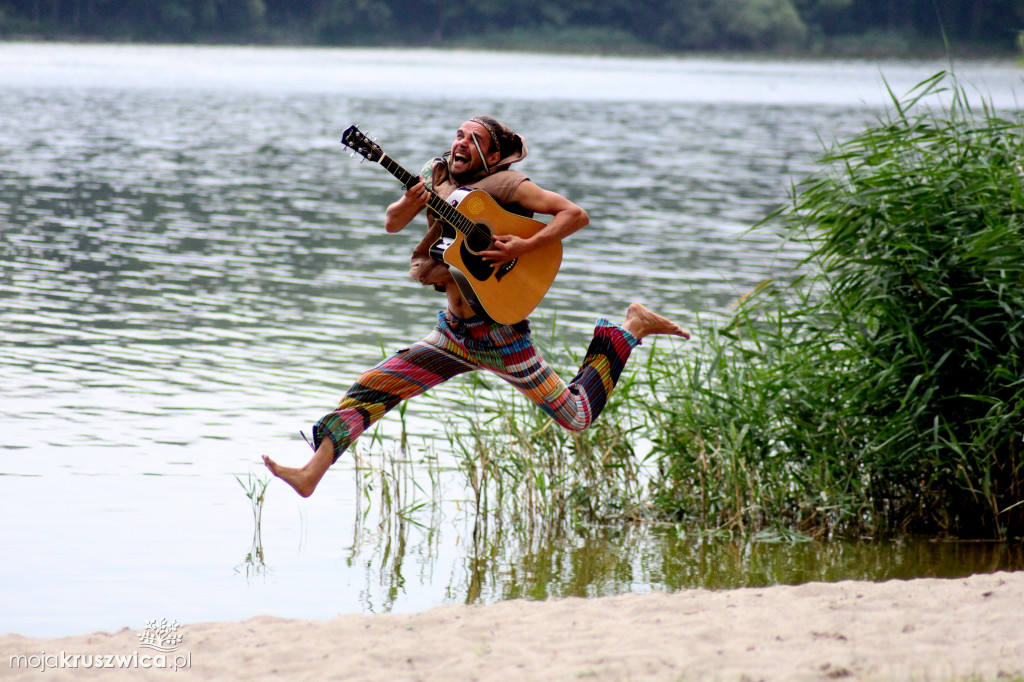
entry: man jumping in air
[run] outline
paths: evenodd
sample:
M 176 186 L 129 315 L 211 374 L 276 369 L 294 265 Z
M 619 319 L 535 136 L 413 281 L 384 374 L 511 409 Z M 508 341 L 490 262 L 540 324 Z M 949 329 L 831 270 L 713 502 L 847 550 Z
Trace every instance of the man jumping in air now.
M 447 264 L 432 257 L 430 249 L 441 235 L 442 225 L 432 209 L 427 212 L 428 233 L 412 253 L 411 277 L 446 294 L 448 308 L 438 313 L 436 328 L 421 341 L 401 350 L 361 375 L 334 410 L 323 417 L 313 428 L 314 455 L 302 468 L 284 467 L 264 454 L 265 466 L 304 497 L 311 495 L 328 469 L 364 430 L 397 405 L 467 371 L 486 369 L 494 373 L 526 395 L 561 426 L 574 431 L 584 430 L 599 416 L 631 352 L 647 335 L 664 334 L 690 338 L 682 328 L 638 303 L 630 304 L 621 325 L 600 319 L 577 376 L 566 384 L 535 350 L 527 319 L 513 324 L 498 324 L 480 313 L 452 275 Z M 497 268 L 513 262 L 540 247 L 573 234 L 590 222 L 586 212 L 563 196 L 541 188 L 510 166 L 528 155 L 522 138 L 491 117 L 481 116 L 468 120 L 458 129 L 449 152 L 427 164 L 420 180 L 386 209 L 385 228 L 390 233 L 402 231 L 426 206 L 431 192 L 446 200 L 455 190 L 467 187 L 483 190 L 507 211 L 521 215 L 542 214 L 552 216 L 548 223 L 527 239 L 513 234 L 495 235 L 490 248 L 479 253 Z

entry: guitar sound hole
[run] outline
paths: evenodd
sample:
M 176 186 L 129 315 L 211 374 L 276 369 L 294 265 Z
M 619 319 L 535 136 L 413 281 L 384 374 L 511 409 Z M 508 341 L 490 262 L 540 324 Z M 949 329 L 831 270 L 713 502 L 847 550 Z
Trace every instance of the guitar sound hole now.
M 466 243 L 468 247 L 472 252 L 477 253 L 489 249 L 492 243 L 492 234 L 490 229 L 485 225 L 477 223 L 466 237 Z

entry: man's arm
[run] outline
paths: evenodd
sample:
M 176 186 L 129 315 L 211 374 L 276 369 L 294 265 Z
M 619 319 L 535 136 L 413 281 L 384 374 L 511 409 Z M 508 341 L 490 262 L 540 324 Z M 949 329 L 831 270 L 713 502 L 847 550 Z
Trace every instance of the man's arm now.
M 513 194 L 512 201 L 536 214 L 544 214 L 553 216 L 547 225 L 532 236 L 526 240 L 514 235 L 495 235 L 493 249 L 480 252 L 482 256 L 498 265 L 516 258 L 545 244 L 568 237 L 589 223 L 589 217 L 583 209 L 559 194 L 541 188 L 528 180 L 521 183 Z
M 429 197 L 429 193 L 425 186 L 425 182 L 421 181 L 405 192 L 399 200 L 388 206 L 385 217 L 385 228 L 388 233 L 395 233 L 401 231 L 425 208 Z

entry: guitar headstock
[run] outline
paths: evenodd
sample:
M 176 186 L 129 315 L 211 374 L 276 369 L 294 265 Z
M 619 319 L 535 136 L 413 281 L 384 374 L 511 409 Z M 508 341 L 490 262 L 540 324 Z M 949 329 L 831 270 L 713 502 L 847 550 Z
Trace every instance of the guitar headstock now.
M 382 148 L 371 140 L 354 125 L 352 125 L 344 131 L 341 141 L 342 144 L 357 152 L 371 162 L 377 162 L 384 156 Z

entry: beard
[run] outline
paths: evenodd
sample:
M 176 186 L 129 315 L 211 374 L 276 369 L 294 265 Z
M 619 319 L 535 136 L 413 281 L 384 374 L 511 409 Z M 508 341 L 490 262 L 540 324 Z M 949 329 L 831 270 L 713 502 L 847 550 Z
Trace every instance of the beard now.
M 456 173 L 453 169 L 453 162 L 450 156 L 447 161 L 449 176 L 459 184 L 463 185 L 477 177 L 482 169 L 478 164 L 468 164 L 463 171 Z
M 458 174 L 452 173 L 451 175 L 452 179 L 459 185 L 464 185 L 470 182 L 475 178 L 475 174 L 471 172 L 467 172 Z

